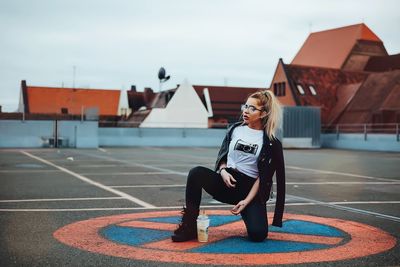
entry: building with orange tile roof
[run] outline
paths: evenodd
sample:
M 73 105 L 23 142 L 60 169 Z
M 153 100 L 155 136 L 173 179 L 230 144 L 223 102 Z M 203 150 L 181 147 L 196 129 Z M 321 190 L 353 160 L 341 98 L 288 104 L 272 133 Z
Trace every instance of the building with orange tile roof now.
M 28 86 L 24 80 L 21 83 L 21 97 L 19 107 L 20 112 L 24 112 L 28 114 L 64 114 L 79 115 L 88 109 L 97 109 L 100 116 L 116 116 L 118 113 L 121 90 L 115 90 L 92 89 L 70 88 L 51 87 L 37 86 Z
M 364 123 L 400 123 L 400 81 L 398 73 L 400 69 L 400 54 L 388 55 L 383 43 L 380 38 L 363 23 L 314 33 L 311 33 L 291 63 L 286 65 L 281 58 L 277 65 L 270 87 L 283 105 L 290 106 L 316 106 L 321 107 L 321 122 L 326 126 L 339 123 L 359 124 Z
M 306 40 L 290 64 L 300 65 L 331 68 L 362 71 L 371 56 L 387 56 L 388 54 L 381 40 L 376 34 L 372 32 L 370 28 L 363 23 L 334 29 L 311 33 Z

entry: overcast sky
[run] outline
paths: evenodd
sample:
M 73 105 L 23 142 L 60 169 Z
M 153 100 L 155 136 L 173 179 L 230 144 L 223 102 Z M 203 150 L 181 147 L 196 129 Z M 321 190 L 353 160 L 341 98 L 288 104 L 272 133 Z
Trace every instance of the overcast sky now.
M 268 87 L 279 58 L 283 58 L 285 63 L 290 63 L 310 32 L 325 30 L 364 22 L 382 39 L 389 54 L 400 53 L 400 1 L 396 0 L 323 0 L 295 1 L 281 0 L 277 1 L 227 0 L 127 0 L 123 1 L 115 0 L 0 0 L 0 104 L 6 112 L 16 111 L 18 105 L 21 80 L 26 79 L 28 85 L 71 87 L 73 83 L 73 66 L 76 66 L 75 87 L 128 90 L 133 83 L 140 92 L 145 87 L 159 88 L 157 73 L 161 66 L 165 67 L 172 79 L 163 85 L 163 89 L 172 88 L 186 78 L 193 84 L 242 86 L 259 87 Z

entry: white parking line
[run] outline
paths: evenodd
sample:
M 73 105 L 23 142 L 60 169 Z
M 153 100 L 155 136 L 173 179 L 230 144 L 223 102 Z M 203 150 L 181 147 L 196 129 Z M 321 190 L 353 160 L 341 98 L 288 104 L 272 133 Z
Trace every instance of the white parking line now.
M 308 202 L 313 203 L 317 205 L 325 206 L 336 209 L 361 214 L 374 216 L 380 218 L 397 222 L 400 222 L 400 217 L 393 216 L 375 212 L 370 212 L 372 211 L 365 210 L 349 207 L 342 206 L 338 204 L 334 204 L 329 202 L 320 201 L 312 199 L 290 195 L 286 195 L 295 199 Z M 348 204 L 348 202 L 345 203 Z
M 400 204 L 400 201 L 343 201 L 345 202 L 341 201 L 343 202 L 326 202 L 329 204 L 347 205 L 362 204 L 396 204 Z
M 84 211 L 112 211 L 135 210 L 148 210 L 171 209 L 182 209 L 182 206 L 161 206 L 157 207 L 143 207 L 121 208 L 82 208 L 72 209 L 68 208 L 62 209 L 18 209 L 0 209 L 0 212 L 61 212 Z M 359 202 L 326 202 L 326 204 L 340 204 L 342 205 L 349 204 L 400 204 L 400 201 L 373 201 Z M 297 202 L 295 203 L 286 203 L 285 206 L 311 206 L 320 205 L 319 203 L 311 202 Z M 221 204 L 217 204 L 215 205 L 201 205 L 201 209 L 206 208 L 208 209 L 213 208 L 232 208 L 233 205 Z M 400 219 L 398 217 L 386 215 L 384 216 L 394 218 Z M 351 208 L 349 207 L 342 207 L 345 208 Z M 376 213 L 370 212 L 376 214 Z
M 0 209 L 0 212 L 61 212 L 82 211 L 113 211 L 134 210 L 148 210 L 169 209 L 182 209 L 182 206 L 165 206 L 163 207 L 156 207 L 152 208 L 144 207 L 120 208 L 97 208 L 67 209 L 69 208 L 63 209 Z M 202 205 L 201 208 L 232 208 L 232 205 Z
M 385 178 L 369 176 L 348 173 L 342 172 L 328 171 L 315 169 L 307 168 L 303 168 L 295 166 L 286 165 L 285 168 L 294 169 L 296 170 L 309 171 L 321 173 L 338 175 L 354 177 L 369 179 L 371 179 L 383 181 L 390 181 L 394 182 L 399 180 Z
M 0 173 L 47 173 L 56 172 L 60 172 L 60 170 L 39 170 L 37 169 L 33 170 L 29 170 L 23 169 L 25 170 L 0 170 Z
M 82 175 L 91 175 L 102 176 L 119 175 L 160 175 L 175 174 L 171 172 L 117 172 L 115 173 L 79 173 Z
M 344 182 L 339 181 L 335 182 L 286 182 L 286 185 L 366 185 L 370 184 L 375 185 L 387 185 L 400 184 L 400 181 L 396 182 L 364 182 L 354 181 L 350 181 Z
M 21 153 L 27 156 L 42 162 L 46 164 L 54 167 L 79 179 L 85 182 L 95 186 L 124 198 L 141 206 L 150 208 L 154 208 L 155 206 L 141 200 L 123 192 L 117 190 L 110 187 L 94 181 L 84 176 L 80 175 L 65 168 L 52 163 L 48 161 L 24 151 L 21 151 Z
M 153 188 L 170 187 L 183 187 L 187 186 L 184 184 L 165 184 L 163 185 L 125 185 L 115 186 L 111 186 L 109 187 L 116 188 Z
M 191 168 L 191 165 L 186 163 L 187 164 L 153 164 L 153 166 L 160 167 L 186 167 Z M 201 165 L 207 167 L 213 168 L 214 166 L 214 164 L 204 163 L 196 163 L 197 165 Z
M 75 167 L 82 168 L 101 168 L 118 167 L 124 167 L 124 166 L 113 164 L 94 164 L 92 165 L 78 165 Z
M 64 201 L 80 201 L 99 200 L 106 200 L 125 199 L 122 197 L 100 197 L 94 198 L 67 198 L 47 199 L 29 199 L 9 200 L 0 200 L 0 203 L 9 203 L 28 202 L 45 202 Z
M 351 184 L 357 185 L 361 184 L 362 185 L 366 184 L 379 185 L 393 185 L 400 184 L 400 182 L 287 182 L 286 185 L 353 185 Z M 145 185 L 109 185 L 110 187 L 115 188 L 150 188 L 161 187 L 183 187 L 187 185 L 185 184 L 158 184 L 150 185 L 152 184 L 149 184 Z

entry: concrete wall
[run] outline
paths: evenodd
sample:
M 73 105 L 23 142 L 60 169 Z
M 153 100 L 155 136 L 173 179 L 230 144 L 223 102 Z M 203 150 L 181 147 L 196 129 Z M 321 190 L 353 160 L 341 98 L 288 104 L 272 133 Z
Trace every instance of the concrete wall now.
M 55 121 L 32 121 L 10 120 L 0 120 L 0 147 L 8 148 L 17 147 L 32 148 L 49 147 L 49 140 L 54 137 Z M 62 141 L 64 146 L 68 147 L 87 148 L 97 148 L 99 144 L 98 141 L 98 125 L 97 121 L 86 121 L 82 122 L 78 121 L 58 121 L 58 138 Z
M 9 120 L 0 120 L 0 147 L 12 148 L 13 147 L 21 147 L 30 148 L 43 147 L 45 142 L 46 138 L 53 136 L 53 121 L 31 121 Z
M 88 148 L 96 148 L 100 146 L 113 146 L 117 147 L 142 146 L 186 146 L 219 147 L 226 133 L 226 129 L 221 129 L 149 128 L 98 128 L 98 121 L 58 121 L 58 127 L 59 137 L 67 147 Z M 0 148 L 33 148 L 48 147 L 46 140 L 54 136 L 54 121 L 31 121 L 9 120 L 0 120 Z M 368 134 L 366 141 L 363 134 L 340 134 L 338 140 L 336 134 L 321 134 L 321 147 L 347 149 L 379 151 L 391 151 L 400 152 L 400 143 L 394 134 Z M 293 147 L 293 142 L 295 142 L 297 147 L 310 147 L 312 142 L 311 138 L 294 138 L 284 135 L 283 142 L 284 147 Z
M 122 147 L 129 146 L 192 146 L 213 147 L 220 146 L 226 133 L 226 129 L 197 129 L 189 128 L 191 129 L 179 128 L 99 128 L 99 142 L 100 146 L 118 146 Z
M 400 152 L 400 141 L 398 141 L 395 134 L 367 134 L 367 140 L 364 140 L 364 134 L 340 134 L 338 138 L 336 134 L 321 134 L 321 146 L 325 148 L 332 148 L 349 149 L 360 150 L 381 151 L 385 151 Z
M 98 148 L 99 144 L 98 133 L 98 121 L 82 121 L 84 122 L 76 121 L 59 121 L 58 123 L 59 133 L 59 137 L 61 137 L 68 140 L 69 147 L 84 148 Z

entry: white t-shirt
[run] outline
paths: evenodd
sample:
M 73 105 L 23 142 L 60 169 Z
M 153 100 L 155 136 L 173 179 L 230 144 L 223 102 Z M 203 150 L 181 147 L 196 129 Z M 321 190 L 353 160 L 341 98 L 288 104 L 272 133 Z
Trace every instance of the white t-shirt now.
M 243 126 L 239 126 L 234 129 L 232 135 L 227 158 L 227 168 L 234 168 L 243 173 L 251 177 L 256 178 L 258 177 L 258 173 L 257 160 L 263 145 L 263 130 L 257 130 L 249 128 L 246 124 Z

